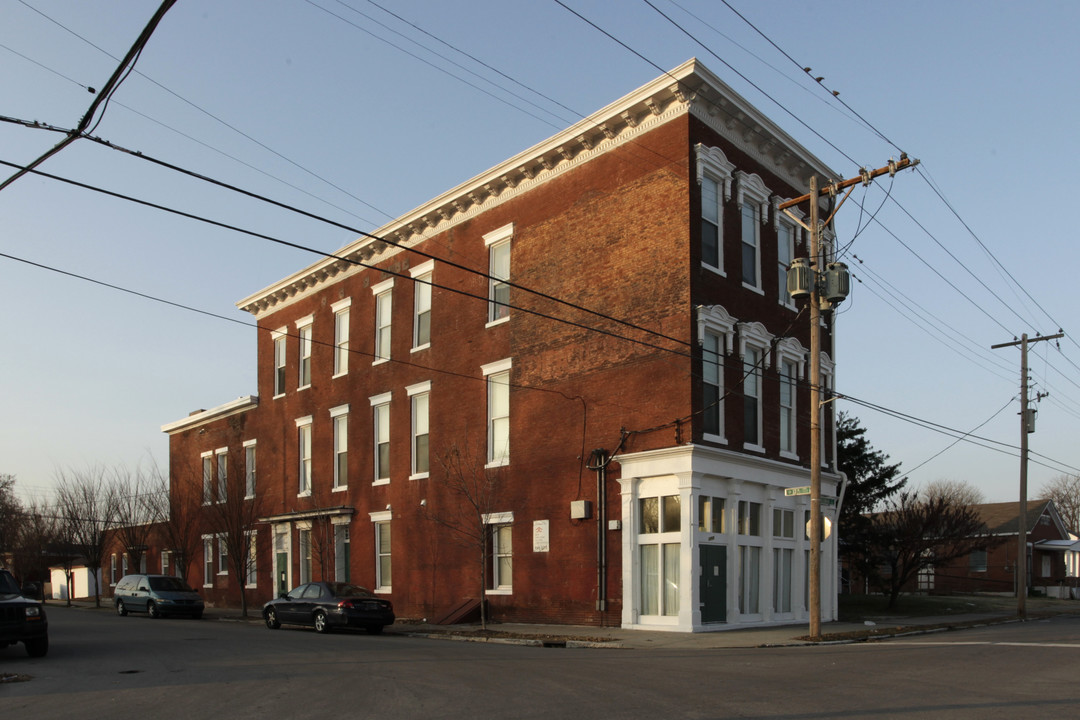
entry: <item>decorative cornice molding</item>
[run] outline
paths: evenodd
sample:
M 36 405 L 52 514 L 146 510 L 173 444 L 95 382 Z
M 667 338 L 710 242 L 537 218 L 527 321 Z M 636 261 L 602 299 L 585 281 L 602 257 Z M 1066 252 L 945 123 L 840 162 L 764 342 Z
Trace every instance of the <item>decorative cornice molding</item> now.
M 596 157 L 629 142 L 659 126 L 690 112 L 795 187 L 802 187 L 812 171 L 829 178 L 836 175 L 699 62 L 695 58 L 580 121 L 568 129 L 456 187 L 323 259 L 239 301 L 237 307 L 258 317 L 301 299 L 329 281 L 337 282 L 526 192 Z

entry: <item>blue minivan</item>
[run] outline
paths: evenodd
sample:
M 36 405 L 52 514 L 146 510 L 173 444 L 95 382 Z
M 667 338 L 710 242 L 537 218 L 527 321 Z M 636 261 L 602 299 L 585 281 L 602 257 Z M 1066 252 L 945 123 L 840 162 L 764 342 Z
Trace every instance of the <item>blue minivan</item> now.
M 125 616 L 130 612 L 146 612 L 150 617 L 155 618 L 173 615 L 187 615 L 199 620 L 203 616 L 204 600 L 180 578 L 166 575 L 130 574 L 123 577 L 117 584 L 114 591 L 114 605 L 118 615 Z

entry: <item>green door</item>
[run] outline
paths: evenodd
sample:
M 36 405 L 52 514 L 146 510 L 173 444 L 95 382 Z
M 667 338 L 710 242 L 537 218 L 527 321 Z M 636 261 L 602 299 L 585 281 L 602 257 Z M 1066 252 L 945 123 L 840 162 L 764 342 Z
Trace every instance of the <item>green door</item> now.
M 701 606 L 701 619 L 703 623 L 726 622 L 726 598 L 727 594 L 726 581 L 727 577 L 726 546 L 702 545 L 699 547 L 700 569 L 700 580 L 699 599 Z

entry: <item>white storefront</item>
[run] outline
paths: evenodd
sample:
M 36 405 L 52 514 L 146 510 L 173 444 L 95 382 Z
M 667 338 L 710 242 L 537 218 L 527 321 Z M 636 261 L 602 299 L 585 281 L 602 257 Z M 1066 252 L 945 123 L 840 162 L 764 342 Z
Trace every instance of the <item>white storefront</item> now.
M 810 545 L 805 528 L 810 512 L 809 496 L 785 496 L 785 489 L 810 485 L 809 469 L 717 448 L 692 445 L 618 456 L 621 467 L 623 596 L 622 627 L 689 632 L 721 630 L 752 624 L 790 624 L 808 620 L 808 570 Z M 836 620 L 837 574 L 835 533 L 821 544 L 821 621 Z M 835 497 L 842 476 L 822 468 L 822 497 Z M 836 508 L 823 508 L 824 516 L 834 521 Z

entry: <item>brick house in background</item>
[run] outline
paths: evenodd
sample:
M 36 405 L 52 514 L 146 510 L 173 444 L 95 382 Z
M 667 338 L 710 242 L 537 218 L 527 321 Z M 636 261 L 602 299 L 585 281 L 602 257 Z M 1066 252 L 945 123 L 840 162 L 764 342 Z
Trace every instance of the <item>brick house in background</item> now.
M 211 603 L 236 605 L 239 589 L 221 563 L 222 544 L 210 510 L 236 486 L 255 516 L 248 601 L 257 604 L 310 579 L 348 579 L 390 598 L 399 617 L 436 619 L 482 594 L 497 621 L 574 623 L 688 631 L 806 620 L 809 500 L 785 495 L 784 488 L 809 485 L 808 320 L 785 293 L 785 272 L 792 258 L 806 255 L 803 231 L 776 208 L 781 201 L 807 193 L 810 175 L 833 179 L 836 174 L 694 59 L 586 119 L 238 303 L 257 319 L 257 393 L 168 424 L 173 498 L 194 498 L 206 514 L 202 557 L 192 564 L 192 582 Z M 487 585 L 481 594 L 478 549 L 458 542 L 442 520 L 469 509 L 488 549 Z M 823 410 L 823 495 L 837 494 L 832 403 Z M 822 618 L 836 618 L 836 553 L 832 538 L 823 544 Z M 494 493 L 469 507 L 453 485 L 473 475 L 494 478 Z M 832 329 L 825 327 L 822 341 L 825 382 L 832 383 Z M 445 467 L 451 458 L 462 459 L 463 473 Z
M 986 549 L 933 568 L 932 572 L 920 577 L 920 589 L 946 594 L 970 592 L 1015 593 L 1015 575 L 1018 540 L 1019 501 L 974 505 L 988 533 L 997 541 Z M 1051 500 L 1033 500 L 1028 502 L 1026 524 L 1028 536 L 1027 586 L 1048 595 L 1068 597 L 1068 592 L 1061 590 L 1068 584 L 1065 557 L 1067 552 L 1071 551 L 1075 542 L 1070 536 Z

